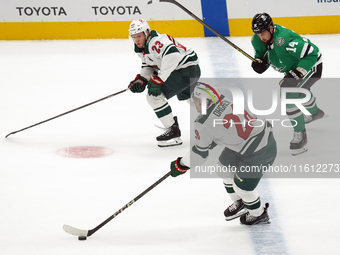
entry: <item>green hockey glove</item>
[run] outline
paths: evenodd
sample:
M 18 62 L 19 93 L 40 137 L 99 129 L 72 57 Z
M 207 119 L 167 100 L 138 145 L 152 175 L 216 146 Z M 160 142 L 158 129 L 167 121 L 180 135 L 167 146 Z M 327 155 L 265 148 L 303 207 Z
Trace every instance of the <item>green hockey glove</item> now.
M 172 171 L 171 176 L 174 177 L 178 176 L 179 175 L 184 174 L 187 170 L 191 169 L 190 168 L 181 164 L 180 161 L 182 157 L 178 157 L 176 160 L 172 161 L 170 167 Z
M 131 92 L 136 93 L 140 93 L 144 91 L 146 86 L 148 82 L 145 78 L 138 74 L 137 74 L 136 78 L 132 81 L 130 83 L 128 87 L 131 91 Z
M 163 82 L 160 78 L 153 75 L 152 75 L 148 83 L 148 93 L 150 96 L 154 96 L 156 97 L 160 95 L 161 95 L 161 86 L 163 83 Z

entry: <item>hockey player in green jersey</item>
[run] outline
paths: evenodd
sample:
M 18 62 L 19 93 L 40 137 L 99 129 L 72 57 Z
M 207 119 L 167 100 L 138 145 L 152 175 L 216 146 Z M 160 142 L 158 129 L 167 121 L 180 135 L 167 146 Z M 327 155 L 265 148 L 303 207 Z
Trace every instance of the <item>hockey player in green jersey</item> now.
M 256 62 L 252 62 L 252 67 L 257 73 L 261 74 L 271 66 L 276 70 L 284 74 L 284 78 L 280 82 L 280 88 L 291 87 L 303 88 L 310 91 L 312 85 L 321 78 L 322 72 L 322 63 L 321 54 L 317 46 L 308 39 L 300 36 L 295 32 L 284 27 L 273 23 L 272 18 L 266 13 L 260 13 L 255 15 L 252 21 L 252 29 L 254 33 L 252 37 L 252 44 L 255 51 L 255 58 Z M 296 105 L 288 103 L 286 112 L 294 128 L 294 135 L 290 145 L 292 155 L 297 155 L 307 151 L 307 138 L 305 124 L 321 118 L 325 116 L 324 112 L 317 107 L 315 96 L 311 92 L 311 99 L 302 105 L 308 110 L 311 115 L 304 115 Z M 305 95 L 298 93 L 288 93 L 287 99 L 303 98 Z
M 190 98 L 190 86 L 195 85 L 200 76 L 200 69 L 197 55 L 193 50 L 184 46 L 177 42 L 177 40 L 170 36 L 165 34 L 161 34 L 154 30 L 151 30 L 147 22 L 143 19 L 131 21 L 129 29 L 129 34 L 133 40 L 135 45 L 135 51 L 142 61 L 142 66 L 140 72 L 129 85 L 130 90 L 134 93 L 138 93 L 143 92 L 148 86 L 147 101 L 154 111 L 164 127 L 165 132 L 156 138 L 158 142 L 158 146 L 163 147 L 173 146 L 183 144 L 180 138 L 181 134 L 176 116 L 174 117 L 170 106 L 167 100 L 176 95 L 179 100 L 186 100 Z
M 241 224 L 251 225 L 261 223 L 267 223 L 269 220 L 267 209 L 269 205 L 263 207 L 258 193 L 257 194 L 256 188 L 263 174 L 263 168 L 268 167 L 273 164 L 277 153 L 276 143 L 272 132 L 272 128 L 269 122 L 258 120 L 255 115 L 251 114 L 246 111 L 242 114 L 233 114 L 233 103 L 218 92 L 214 86 L 199 82 L 195 88 L 192 96 L 197 112 L 200 114 L 194 123 L 195 133 L 195 143 L 191 151 L 184 156 L 172 161 L 170 165 L 173 177 L 183 174 L 191 168 L 202 165 L 208 158 L 210 149 L 217 144 L 223 146 L 224 148 L 217 161 L 217 165 L 222 168 L 231 170 L 218 172 L 218 176 L 222 178 L 226 189 L 233 202 L 224 212 L 225 220 L 230 220 L 240 217 Z M 202 114 L 203 105 L 206 106 L 206 114 Z M 257 169 L 260 171 L 247 171 L 250 169 Z M 259 125 L 260 121 L 263 125 Z M 213 101 L 217 102 L 215 105 Z

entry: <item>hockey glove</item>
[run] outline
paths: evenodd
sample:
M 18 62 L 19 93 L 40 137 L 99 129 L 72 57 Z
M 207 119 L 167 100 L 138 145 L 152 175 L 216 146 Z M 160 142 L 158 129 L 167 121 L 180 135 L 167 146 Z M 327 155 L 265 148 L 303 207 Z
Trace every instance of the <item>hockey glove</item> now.
M 148 83 L 148 93 L 150 96 L 154 96 L 156 97 L 160 95 L 161 93 L 161 86 L 163 83 L 163 82 L 159 77 L 152 75 Z
M 304 77 L 304 73 L 306 74 L 307 72 L 302 68 L 297 67 L 299 68 L 295 69 L 294 69 L 290 71 L 289 72 L 286 76 L 285 74 L 284 78 L 280 81 L 280 86 L 283 87 L 297 87 L 297 86 L 302 80 L 303 75 Z
M 171 175 L 172 177 L 176 177 L 177 176 L 185 173 L 186 171 L 190 169 L 190 168 L 181 164 L 180 161 L 182 157 L 178 157 L 177 160 L 172 161 L 170 167 L 172 171 Z
M 217 142 L 216 144 L 213 140 L 209 147 L 210 151 L 211 150 L 217 146 Z
M 136 78 L 132 81 L 130 83 L 128 87 L 131 91 L 131 92 L 136 93 L 140 93 L 144 91 L 146 86 L 148 82 L 145 78 L 138 74 L 137 74 Z
M 261 74 L 265 71 L 267 70 L 268 66 L 267 62 L 264 60 L 260 58 L 256 58 L 255 61 L 252 62 L 252 67 L 254 71 L 260 74 Z

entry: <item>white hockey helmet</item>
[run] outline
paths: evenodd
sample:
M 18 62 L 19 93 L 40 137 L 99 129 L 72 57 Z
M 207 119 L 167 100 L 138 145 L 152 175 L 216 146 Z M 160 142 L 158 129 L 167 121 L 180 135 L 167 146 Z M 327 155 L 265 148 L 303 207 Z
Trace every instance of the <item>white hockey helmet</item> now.
M 148 36 L 147 30 L 150 33 L 151 30 L 149 25 L 146 20 L 142 19 L 137 19 L 139 20 L 134 20 L 130 23 L 129 30 L 129 35 L 131 36 L 139 33 L 144 32 L 145 35 Z
M 192 99 L 197 98 L 201 99 L 204 98 L 213 101 L 215 105 L 219 102 L 222 104 L 220 97 L 220 90 L 212 85 L 206 84 L 207 83 L 198 82 L 194 89 L 194 90 L 192 94 Z

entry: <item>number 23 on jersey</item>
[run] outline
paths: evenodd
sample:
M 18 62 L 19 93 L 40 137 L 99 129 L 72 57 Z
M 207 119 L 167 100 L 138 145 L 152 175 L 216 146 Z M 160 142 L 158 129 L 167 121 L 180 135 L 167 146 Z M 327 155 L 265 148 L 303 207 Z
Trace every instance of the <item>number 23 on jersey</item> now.
M 157 52 L 159 54 L 161 50 L 164 46 L 164 44 L 159 41 L 156 41 L 154 46 L 152 46 L 152 50 Z M 167 35 L 169 40 L 178 48 L 180 48 L 186 50 L 186 47 L 176 42 L 176 40 L 172 37 L 168 35 Z

